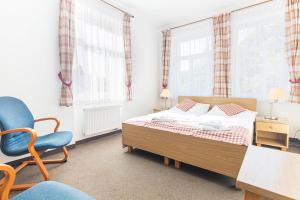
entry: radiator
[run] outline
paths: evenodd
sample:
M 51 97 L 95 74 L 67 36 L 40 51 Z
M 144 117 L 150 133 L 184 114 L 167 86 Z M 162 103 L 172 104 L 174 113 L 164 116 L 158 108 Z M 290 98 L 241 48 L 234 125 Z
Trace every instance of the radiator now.
M 97 134 L 105 133 L 111 131 L 121 129 L 121 106 L 119 105 L 111 105 L 107 106 L 103 106 L 87 108 L 84 109 L 84 121 L 83 132 L 85 136 L 89 136 Z

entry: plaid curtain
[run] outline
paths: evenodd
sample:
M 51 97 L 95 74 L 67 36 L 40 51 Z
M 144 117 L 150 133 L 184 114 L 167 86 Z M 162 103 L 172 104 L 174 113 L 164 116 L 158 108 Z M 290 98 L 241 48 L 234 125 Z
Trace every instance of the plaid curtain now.
M 163 71 L 162 84 L 162 88 L 164 89 L 168 87 L 169 70 L 170 62 L 170 57 L 171 39 L 171 31 L 169 30 L 165 30 L 161 33 L 163 33 L 162 52 L 162 61 Z
M 215 17 L 213 17 L 214 37 L 214 83 L 213 94 L 216 96 L 227 97 L 231 96 L 231 91 L 230 72 L 230 68 L 231 60 L 230 62 L 231 46 L 231 37 L 230 32 L 231 34 L 230 25 L 230 13 L 226 13 Z
M 123 28 L 124 46 L 125 56 L 126 74 L 126 78 L 125 82 L 127 89 L 127 100 L 130 101 L 132 100 L 132 68 L 131 49 L 131 33 L 130 18 L 131 18 L 128 14 L 124 14 L 123 21 Z
M 61 106 L 72 106 L 73 102 L 72 85 L 72 71 L 74 51 L 74 23 L 73 19 L 74 5 L 74 0 L 61 0 L 60 3 L 59 29 L 59 44 L 60 66 L 60 71 L 58 75 L 60 79 L 62 84 L 61 88 L 60 103 Z
M 290 102 L 293 103 L 300 103 L 300 45 L 300 0 L 287 0 L 286 7 L 286 42 L 287 53 L 288 59 L 290 78 L 291 87 L 290 96 Z

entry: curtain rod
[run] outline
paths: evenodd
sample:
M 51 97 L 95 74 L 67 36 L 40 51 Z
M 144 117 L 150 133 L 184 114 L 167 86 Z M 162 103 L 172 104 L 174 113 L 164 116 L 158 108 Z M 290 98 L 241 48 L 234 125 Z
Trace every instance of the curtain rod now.
M 197 23 L 210 19 L 214 18 L 212 17 L 209 17 L 205 18 L 198 20 L 192 22 L 177 26 L 169 28 L 171 30 L 172 30 L 183 27 L 191 25 Z M 251 5 L 244 7 L 234 10 L 231 11 L 231 13 L 236 12 L 247 9 L 253 7 L 263 4 L 268 3 L 274 1 L 272 0 L 267 0 L 265 1 Z
M 131 17 L 134 18 L 134 16 L 127 12 L 119 8 L 104 0 L 98 0 L 108 5 L 121 12 L 127 14 Z

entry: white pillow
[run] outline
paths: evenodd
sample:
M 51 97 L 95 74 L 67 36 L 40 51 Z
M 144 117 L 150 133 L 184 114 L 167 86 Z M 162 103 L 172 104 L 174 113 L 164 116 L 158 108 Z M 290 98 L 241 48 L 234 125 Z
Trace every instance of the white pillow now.
M 195 115 L 202 115 L 206 113 L 207 113 L 208 109 L 209 111 L 210 104 L 204 104 L 198 103 L 196 104 L 192 107 L 192 108 L 187 111 L 187 113 Z
M 225 116 L 225 117 L 229 115 L 225 115 L 227 114 L 223 112 L 218 106 L 214 106 L 210 111 L 205 114 L 210 115 L 221 116 Z
M 234 117 L 243 119 L 248 120 L 252 122 L 254 122 L 256 119 L 256 117 L 258 113 L 254 111 L 247 110 L 245 111 L 233 116 Z
M 256 117 L 256 116 L 258 113 L 253 111 L 247 110 L 238 114 L 231 116 L 226 115 L 226 113 L 221 110 L 218 106 L 214 106 L 208 113 L 207 111 L 207 115 L 210 115 L 221 116 L 233 118 L 234 116 L 234 118 L 238 118 L 250 120 L 253 122 L 255 121 Z
M 183 114 L 187 112 L 183 111 L 175 106 L 167 110 L 163 111 L 164 112 L 170 113 Z

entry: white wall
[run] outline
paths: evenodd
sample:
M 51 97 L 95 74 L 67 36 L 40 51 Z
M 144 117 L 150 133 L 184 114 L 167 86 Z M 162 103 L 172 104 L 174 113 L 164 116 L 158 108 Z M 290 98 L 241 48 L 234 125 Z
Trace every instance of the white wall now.
M 28 0 L 24 1 L 14 0 L 0 1 L 0 22 L 1 26 L 0 37 L 0 96 L 14 96 L 24 100 L 31 110 L 36 118 L 48 116 L 56 116 L 62 121 L 62 129 L 73 131 L 75 140 L 81 139 L 81 115 L 71 108 L 63 108 L 58 106 L 60 89 L 60 85 L 57 75 L 59 69 L 58 32 L 59 0 Z M 157 105 L 158 95 L 158 58 L 157 49 L 159 34 L 157 34 L 157 27 L 141 14 L 135 13 L 135 17 L 132 21 L 132 46 L 133 68 L 133 101 L 125 103 L 123 110 L 124 119 L 151 112 L 152 108 Z M 17 158 L 7 157 L 0 153 L 0 163 L 11 161 Z M 47 132 L 54 124 L 46 125 L 45 123 L 45 128 L 37 127 L 38 131 L 41 133 Z
M 147 25 L 147 21 L 145 21 L 137 15 L 132 21 L 132 51 L 133 73 L 133 102 L 126 102 L 123 109 L 123 119 L 127 119 L 135 116 L 144 114 L 152 112 L 153 108 L 157 105 L 159 99 L 159 95 L 158 88 L 160 78 L 158 75 L 158 57 L 157 50 L 159 43 L 160 34 L 157 34 L 157 28 L 153 26 L 152 27 Z
M 13 96 L 22 99 L 29 107 L 36 118 L 48 116 L 55 116 L 61 119 L 62 125 L 62 129 L 72 130 L 73 116 L 73 111 L 69 108 L 62 108 L 58 106 L 59 88 L 60 87 L 57 76 L 59 64 L 58 55 L 58 17 L 59 1 L 55 0 L 41 1 L 35 0 L 17 1 L 19 0 L 0 1 L 0 22 L 1 26 L 0 37 L 0 72 L 1 76 L 0 83 L 0 96 Z M 53 124 L 45 125 L 45 128 L 37 128 L 41 132 L 52 130 Z M 0 153 L 0 163 L 15 159 L 6 157 Z

